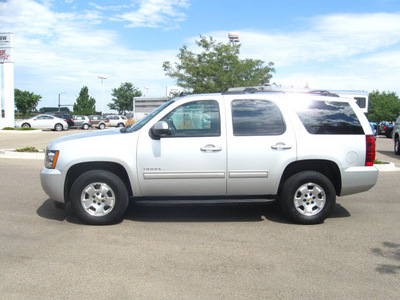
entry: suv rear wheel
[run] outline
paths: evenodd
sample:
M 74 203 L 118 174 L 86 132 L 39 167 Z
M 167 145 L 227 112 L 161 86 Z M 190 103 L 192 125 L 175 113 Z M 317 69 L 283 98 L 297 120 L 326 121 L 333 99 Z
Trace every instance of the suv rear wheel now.
M 128 206 L 129 199 L 127 190 L 123 181 L 116 174 L 103 170 L 92 170 L 80 175 L 71 187 L 70 201 L 79 218 L 86 223 L 96 225 L 104 225 L 116 223 L 122 218 Z
M 304 171 L 293 175 L 283 184 L 280 197 L 280 204 L 284 214 L 294 221 L 301 224 L 315 224 L 323 222 L 330 214 L 335 206 L 336 198 L 335 188 L 330 180 L 324 175 L 318 172 L 312 171 Z

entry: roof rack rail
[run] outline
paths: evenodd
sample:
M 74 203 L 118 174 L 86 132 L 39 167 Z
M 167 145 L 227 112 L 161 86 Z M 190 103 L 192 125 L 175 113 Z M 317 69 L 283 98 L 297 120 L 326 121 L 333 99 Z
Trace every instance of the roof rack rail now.
M 222 94 L 236 94 L 259 93 L 263 92 L 288 93 L 305 93 L 326 96 L 334 97 L 338 97 L 340 96 L 327 90 L 317 90 L 309 89 L 303 88 L 305 89 L 289 88 L 281 87 L 269 85 L 265 85 L 263 86 L 256 86 L 240 87 L 236 87 L 230 88 L 225 92 Z

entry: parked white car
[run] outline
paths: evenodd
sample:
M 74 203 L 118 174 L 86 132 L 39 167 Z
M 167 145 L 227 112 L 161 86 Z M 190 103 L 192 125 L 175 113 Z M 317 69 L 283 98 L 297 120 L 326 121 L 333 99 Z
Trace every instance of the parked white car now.
M 112 127 L 125 127 L 125 123 L 127 120 L 128 119 L 124 116 L 118 115 L 109 115 L 105 116 L 109 119 L 109 126 Z
M 51 115 L 47 115 L 43 114 L 42 115 L 38 115 L 24 120 L 19 120 L 15 122 L 15 127 L 18 128 L 29 128 L 27 127 L 42 129 L 49 129 L 57 131 L 68 130 L 69 126 L 66 120 L 61 119 Z

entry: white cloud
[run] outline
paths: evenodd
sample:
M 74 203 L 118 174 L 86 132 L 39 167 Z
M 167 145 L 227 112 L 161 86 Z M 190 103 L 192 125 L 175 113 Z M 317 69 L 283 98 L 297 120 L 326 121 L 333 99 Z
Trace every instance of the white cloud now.
M 111 89 L 119 86 L 121 82 L 129 81 L 141 89 L 146 85 L 151 85 L 153 94 L 160 95 L 165 94 L 165 77 L 162 67 L 162 62 L 173 57 L 176 52 L 168 51 L 139 51 L 121 46 L 119 34 L 112 30 L 96 29 L 87 18 L 88 12 L 76 13 L 56 13 L 51 10 L 51 6 L 28 0 L 12 0 L 5 3 L 0 3 L 0 13 L 8 17 L 0 19 L 0 27 L 8 32 L 14 32 L 15 82 L 15 88 L 31 91 L 44 96 L 39 106 L 55 106 L 57 93 L 66 92 L 61 96 L 65 103 L 73 103 L 81 87 L 85 85 L 89 87 L 89 94 L 100 100 L 101 86 L 97 74 L 108 74 L 108 79 L 104 81 L 105 103 L 111 100 Z M 98 15 L 94 13 L 92 19 L 96 20 Z
M 138 0 L 138 9 L 116 16 L 121 20 L 130 22 L 129 23 L 128 27 L 158 27 L 171 26 L 175 22 L 180 22 L 185 20 L 185 15 L 182 11 L 182 9 L 187 8 L 189 4 L 188 0 Z
M 307 84 L 315 88 L 348 89 L 360 89 L 371 90 L 376 89 L 400 91 L 400 87 L 396 81 L 400 83 L 400 55 L 399 51 L 400 43 L 400 13 L 372 13 L 370 14 L 337 14 L 321 16 L 310 19 L 308 23 L 308 28 L 292 32 L 257 32 L 250 30 L 235 30 L 240 36 L 242 57 L 255 58 L 274 62 L 277 72 L 271 80 L 287 86 L 303 87 Z M 214 37 L 219 41 L 226 43 L 228 33 L 219 31 L 206 34 Z

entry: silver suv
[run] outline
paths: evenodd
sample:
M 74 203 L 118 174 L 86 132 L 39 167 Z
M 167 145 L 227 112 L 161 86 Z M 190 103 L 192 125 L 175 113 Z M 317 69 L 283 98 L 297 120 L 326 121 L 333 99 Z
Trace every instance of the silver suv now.
M 400 155 L 400 114 L 396 121 L 393 128 L 392 135 L 393 133 L 394 146 L 394 150 L 395 154 Z
M 371 127 L 355 101 L 341 98 L 333 94 L 316 91 L 310 93 L 260 92 L 253 88 L 219 94 L 191 95 L 174 99 L 164 104 L 135 124 L 124 128 L 62 137 L 51 141 L 46 150 L 45 167 L 41 172 L 41 184 L 47 196 L 60 203 L 70 203 L 80 219 L 89 224 L 112 224 L 123 218 L 130 198 L 138 204 L 169 204 L 266 203 L 277 201 L 288 218 L 296 223 L 311 224 L 323 222 L 334 209 L 336 197 L 367 191 L 377 183 L 378 171 L 373 165 L 375 156 L 375 143 Z M 93 151 L 93 144 L 102 146 Z

